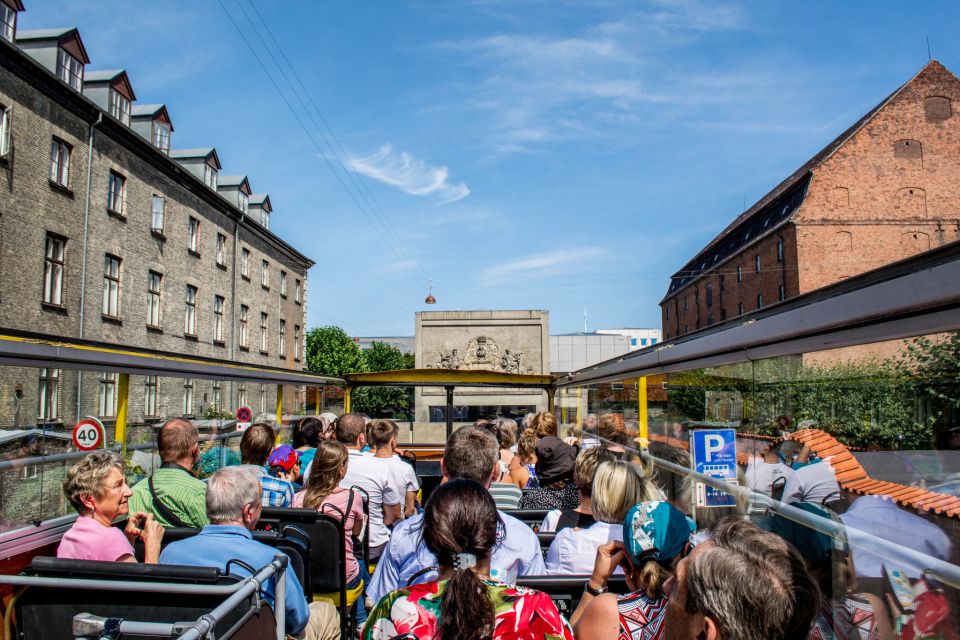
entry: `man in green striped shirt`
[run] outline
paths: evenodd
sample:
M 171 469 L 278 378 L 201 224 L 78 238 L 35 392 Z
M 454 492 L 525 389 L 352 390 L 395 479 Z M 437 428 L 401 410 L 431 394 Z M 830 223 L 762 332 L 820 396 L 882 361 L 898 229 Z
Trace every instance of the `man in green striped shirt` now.
M 194 476 L 192 470 L 199 457 L 199 439 L 197 429 L 189 420 L 177 418 L 167 421 L 157 434 L 157 446 L 162 465 L 156 472 L 133 487 L 129 503 L 132 514 L 140 511 L 152 514 L 157 521 L 165 527 L 187 527 L 202 528 L 208 524 L 205 501 L 206 485 Z

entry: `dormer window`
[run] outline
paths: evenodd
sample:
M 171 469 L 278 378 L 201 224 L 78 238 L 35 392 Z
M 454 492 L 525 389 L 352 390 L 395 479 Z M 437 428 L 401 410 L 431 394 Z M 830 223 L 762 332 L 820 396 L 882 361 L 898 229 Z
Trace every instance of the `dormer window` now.
M 109 113 L 129 127 L 130 122 L 130 117 L 131 101 L 114 89 L 112 87 L 109 92 Z
M 57 61 L 57 74 L 60 79 L 78 91 L 82 91 L 83 82 L 84 66 L 80 61 L 62 48 L 58 48 Z
M 152 139 L 154 146 L 166 154 L 169 154 L 171 137 L 171 128 L 169 124 L 159 121 L 153 122 Z
M 270 227 L 270 212 L 264 208 L 261 212 L 261 223 L 264 228 L 269 229 Z
M 248 195 L 241 190 L 238 193 L 238 206 L 245 215 L 248 211 L 248 206 L 249 202 Z
M 209 164 L 204 164 L 204 181 L 207 186 L 215 191 L 217 188 L 217 179 L 218 173 L 216 169 Z
M 10 42 L 14 42 L 16 29 L 16 22 L 17 12 L 4 2 L 0 2 L 0 36 Z

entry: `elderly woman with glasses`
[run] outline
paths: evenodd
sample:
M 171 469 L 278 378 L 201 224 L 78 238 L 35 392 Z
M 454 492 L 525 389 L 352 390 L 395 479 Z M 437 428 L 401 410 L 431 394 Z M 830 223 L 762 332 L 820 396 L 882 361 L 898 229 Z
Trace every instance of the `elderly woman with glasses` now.
M 79 514 L 75 524 L 62 536 L 56 557 L 89 560 L 136 562 L 132 543 L 138 539 L 144 542 L 146 563 L 157 563 L 164 529 L 150 514 L 140 512 L 129 515 L 124 530 L 111 526 L 114 520 L 129 513 L 128 499 L 133 494 L 126 483 L 121 458 L 114 453 L 96 452 L 85 457 L 70 468 L 63 483 L 63 493 Z

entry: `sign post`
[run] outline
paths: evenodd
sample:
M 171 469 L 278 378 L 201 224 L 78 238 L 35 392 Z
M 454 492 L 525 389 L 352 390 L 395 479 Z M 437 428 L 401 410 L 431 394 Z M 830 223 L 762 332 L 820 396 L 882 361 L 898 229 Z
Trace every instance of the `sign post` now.
M 737 484 L 736 429 L 697 429 L 691 432 L 690 437 L 691 462 L 694 471 L 735 484 Z M 699 482 L 696 485 L 696 495 L 695 508 L 705 508 L 736 506 L 734 496 Z
M 236 411 L 237 429 L 242 430 L 249 426 L 253 416 L 252 411 L 248 406 L 242 406 Z
M 100 421 L 92 417 L 88 417 L 78 422 L 74 427 L 72 431 L 72 440 L 74 445 L 78 450 L 85 451 L 90 451 L 101 447 L 104 443 L 104 427 Z

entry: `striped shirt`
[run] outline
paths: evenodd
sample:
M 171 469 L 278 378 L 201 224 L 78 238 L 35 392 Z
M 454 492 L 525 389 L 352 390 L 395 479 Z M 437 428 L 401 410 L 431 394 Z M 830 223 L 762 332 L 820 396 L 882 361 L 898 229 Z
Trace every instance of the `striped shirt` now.
M 205 498 L 206 484 L 178 465 L 163 466 L 153 474 L 155 491 L 158 497 L 168 509 L 188 526 L 201 528 L 209 524 L 206 512 Z M 149 486 L 149 478 L 146 478 L 133 487 L 129 503 L 130 513 L 143 512 L 150 513 L 163 527 L 174 527 L 174 523 L 167 521 L 154 505 Z
M 498 509 L 514 509 L 518 508 L 523 495 L 521 490 L 518 486 L 508 483 L 493 482 L 489 488 L 489 493 L 493 496 L 496 505 Z

